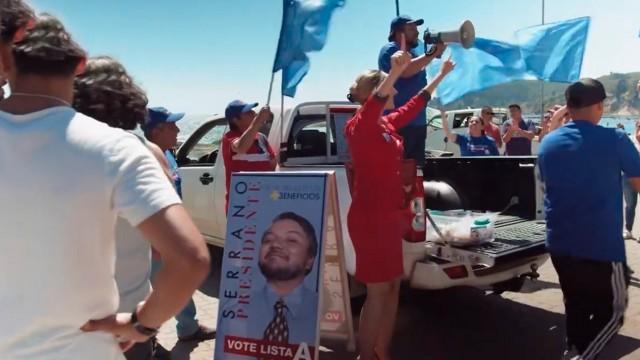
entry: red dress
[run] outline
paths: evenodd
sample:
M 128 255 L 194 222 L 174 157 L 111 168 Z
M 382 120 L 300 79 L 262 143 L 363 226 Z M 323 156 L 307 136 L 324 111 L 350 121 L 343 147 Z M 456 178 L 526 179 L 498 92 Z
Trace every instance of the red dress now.
M 402 253 L 402 235 L 408 224 L 403 208 L 404 193 L 400 171 L 403 154 L 403 140 L 396 130 L 408 124 L 426 105 L 428 96 L 417 95 L 404 105 L 387 115 L 382 116 L 386 100 L 372 95 L 346 124 L 345 133 L 349 146 L 354 172 L 353 177 L 352 200 L 348 215 L 348 229 L 356 254 L 356 279 L 365 283 L 387 282 L 398 278 L 403 274 Z

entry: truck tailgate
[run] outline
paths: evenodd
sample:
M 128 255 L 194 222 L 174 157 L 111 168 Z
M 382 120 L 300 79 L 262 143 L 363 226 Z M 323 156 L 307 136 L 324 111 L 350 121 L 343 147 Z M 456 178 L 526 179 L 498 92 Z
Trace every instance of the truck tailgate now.
M 483 244 L 465 247 L 456 247 L 434 242 L 427 242 L 427 253 L 432 256 L 446 260 L 456 262 L 469 263 L 473 265 L 482 265 L 490 267 L 546 253 L 545 242 L 545 222 L 537 220 L 527 220 L 520 218 L 507 216 L 499 218 L 496 222 L 495 241 Z

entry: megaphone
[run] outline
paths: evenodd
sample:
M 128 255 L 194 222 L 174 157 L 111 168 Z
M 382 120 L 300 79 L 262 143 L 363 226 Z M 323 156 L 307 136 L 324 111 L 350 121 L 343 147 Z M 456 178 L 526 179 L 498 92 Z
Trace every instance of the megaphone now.
M 472 47 L 475 41 L 475 29 L 473 23 L 467 19 L 462 24 L 458 30 L 443 32 L 433 32 L 428 29 L 425 31 L 423 39 L 425 45 L 429 44 L 450 43 L 459 43 L 466 49 Z M 431 52 L 436 51 L 433 47 Z

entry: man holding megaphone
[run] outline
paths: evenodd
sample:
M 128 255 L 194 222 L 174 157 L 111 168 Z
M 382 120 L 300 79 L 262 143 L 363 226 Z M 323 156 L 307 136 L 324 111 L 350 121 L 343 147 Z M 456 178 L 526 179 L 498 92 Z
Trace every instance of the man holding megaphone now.
M 404 104 L 427 85 L 427 81 L 425 67 L 435 58 L 441 56 L 446 48 L 446 44 L 440 43 L 434 45 L 435 50 L 428 54 L 420 54 L 416 51 L 419 35 L 418 27 L 424 23 L 423 19 L 414 19 L 404 14 L 393 19 L 390 26 L 389 43 L 383 46 L 380 52 L 378 60 L 379 70 L 389 73 L 391 66 L 391 56 L 400 50 L 401 37 L 404 36 L 406 43 L 407 51 L 411 54 L 412 60 L 396 83 L 397 94 L 394 98 L 394 104 Z M 418 167 L 424 167 L 425 158 L 426 124 L 426 109 L 423 109 L 408 125 L 397 131 L 404 139 L 404 157 L 408 159 L 414 159 Z
M 404 104 L 426 86 L 427 82 L 425 67 L 435 58 L 439 58 L 447 47 L 446 43 L 451 42 L 459 43 L 465 49 L 472 47 L 475 40 L 475 30 L 473 25 L 470 21 L 466 21 L 456 30 L 445 32 L 431 32 L 427 30 L 424 34 L 426 53 L 420 54 L 415 50 L 418 45 L 419 34 L 418 27 L 424 23 L 423 19 L 414 19 L 404 14 L 393 19 L 390 26 L 389 43 L 383 46 L 380 52 L 378 60 L 379 70 L 389 73 L 391 56 L 400 49 L 401 36 L 405 37 L 407 49 L 413 59 L 396 83 L 397 94 L 394 99 L 395 104 Z M 404 139 L 404 158 L 415 160 L 417 166 L 423 169 L 425 160 L 425 145 L 427 129 L 426 124 L 426 109 L 418 114 L 408 125 L 397 131 Z

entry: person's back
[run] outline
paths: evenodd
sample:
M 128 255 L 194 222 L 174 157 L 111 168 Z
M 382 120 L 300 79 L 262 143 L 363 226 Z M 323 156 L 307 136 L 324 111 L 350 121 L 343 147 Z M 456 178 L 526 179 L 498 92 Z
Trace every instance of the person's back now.
M 135 130 L 145 119 L 148 100 L 144 90 L 137 85 L 121 63 L 108 56 L 101 56 L 88 59 L 85 70 L 75 78 L 73 106 L 77 111 L 114 128 L 130 131 Z M 123 312 L 130 311 L 140 302 L 145 300 L 151 291 L 151 284 L 149 279 L 151 274 L 151 247 L 141 233 L 122 217 L 118 217 L 115 230 L 116 234 L 116 256 L 115 278 L 118 288 L 120 300 L 118 311 Z M 139 141 L 151 150 L 162 166 L 166 166 L 166 162 L 160 149 L 141 136 L 138 136 Z
M 144 342 L 186 302 L 187 296 L 204 278 L 210 262 L 204 243 L 162 170 L 147 148 L 133 135 L 77 113 L 72 109 L 74 76 L 84 69 L 86 54 L 55 17 L 43 13 L 18 42 L 6 33 L 7 26 L 3 26 L 0 53 L 12 88 L 11 96 L 0 103 L 0 176 L 4 179 L 0 194 L 1 226 L 3 230 L 0 236 L 0 261 L 7 270 L 0 275 L 0 304 L 5 314 L 0 332 L 0 359 L 122 359 L 120 341 L 125 348 L 132 342 Z M 130 313 L 116 314 L 118 299 L 114 278 L 114 228 L 118 214 L 137 228 L 168 257 L 165 279 L 149 296 Z M 13 5 L 27 7 L 21 0 L 2 2 L 0 10 L 3 25 L 9 23 L 6 10 Z
M 566 317 L 566 348 L 563 358 L 595 359 L 622 325 L 627 302 L 627 290 L 629 279 L 622 229 L 622 172 L 627 176 L 634 189 L 640 189 L 640 156 L 625 133 L 618 129 L 608 129 L 598 126 L 605 108 L 606 91 L 603 84 L 596 80 L 586 78 L 572 84 L 565 91 L 567 106 L 554 108 L 549 124 L 559 124 L 569 116 L 573 121 L 550 132 L 541 142 L 538 160 L 540 176 L 545 188 L 545 206 L 548 250 L 563 293 Z
M 621 174 L 623 170 L 620 158 L 622 143 L 629 140 L 622 130 L 605 128 L 579 119 L 552 132 L 546 136 L 540 146 L 539 165 L 544 178 L 546 194 L 547 220 L 549 224 L 548 245 L 553 252 L 568 253 L 588 258 L 597 258 L 606 261 L 624 261 L 624 245 L 620 231 L 612 230 L 622 228 Z
M 148 151 L 135 137 L 79 114 L 66 107 L 56 107 L 26 115 L 16 115 L 0 112 L 0 176 L 3 180 L 0 195 L 5 210 L 0 220 L 4 241 L 0 242 L 0 261 L 7 270 L 0 275 L 4 295 L 0 299 L 0 306 L 7 311 L 1 332 L 0 353 L 11 357 L 46 358 L 48 354 L 59 354 L 61 358 L 72 358 L 78 354 L 99 354 L 105 359 L 116 358 L 120 351 L 108 333 L 82 333 L 80 329 L 88 319 L 102 318 L 116 312 L 118 301 L 116 286 L 113 279 L 114 263 L 114 226 L 118 209 L 135 225 L 155 210 L 152 203 L 147 206 L 140 204 L 144 200 L 133 197 L 138 176 L 132 169 L 143 166 L 148 172 L 163 176 L 159 167 L 148 155 Z M 159 205 L 168 199 L 157 199 Z

